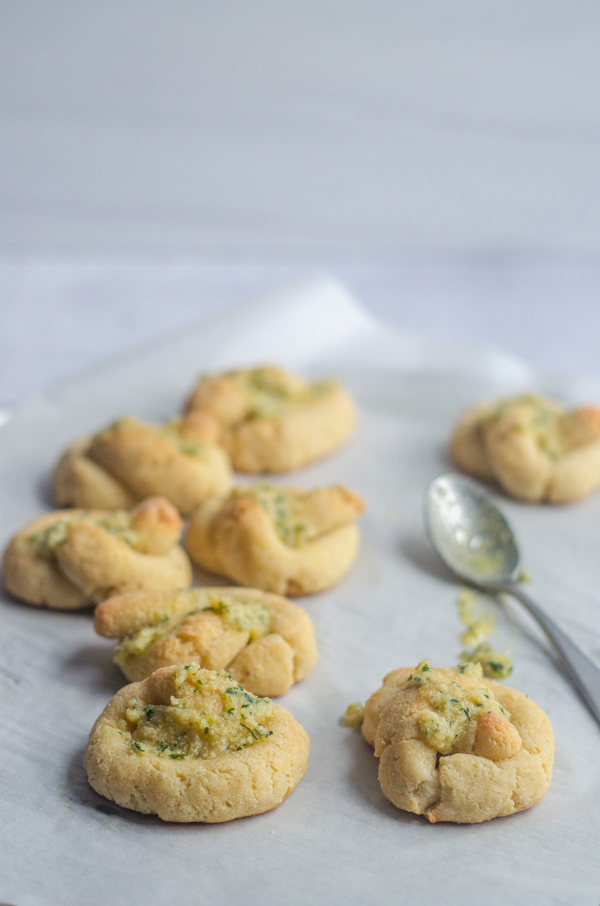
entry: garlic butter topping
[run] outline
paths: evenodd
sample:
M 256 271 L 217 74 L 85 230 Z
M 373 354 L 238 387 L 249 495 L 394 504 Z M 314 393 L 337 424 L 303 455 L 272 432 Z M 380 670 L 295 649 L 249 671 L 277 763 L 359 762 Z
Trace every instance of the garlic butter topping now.
M 163 438 L 173 444 L 180 452 L 192 457 L 203 457 L 206 453 L 206 445 L 202 442 L 208 439 L 201 434 L 189 420 L 176 417 L 164 424 L 141 423 L 135 418 L 125 416 L 95 435 L 93 439 L 102 442 L 110 441 L 115 434 L 123 429 L 130 429 L 137 432 L 141 431 Z
M 140 756 L 146 753 L 173 759 L 197 758 L 208 759 L 254 745 L 271 736 L 272 732 L 267 725 L 275 710 L 270 699 L 258 697 L 246 691 L 225 672 L 206 670 L 192 663 L 177 668 L 174 676 L 175 694 L 171 696 L 169 704 L 141 704 L 134 698 L 130 701 L 119 729 L 130 743 L 132 751 Z
M 263 418 L 276 417 L 292 404 L 305 402 L 319 395 L 335 386 L 336 382 L 331 380 L 308 384 L 294 375 L 273 366 L 266 366 L 248 371 L 233 372 L 231 376 L 247 396 L 248 406 L 246 417 Z
M 513 669 L 511 658 L 508 652 L 496 650 L 487 640 L 489 636 L 494 630 L 496 622 L 494 614 L 489 608 L 485 609 L 484 604 L 486 596 L 474 592 L 468 588 L 462 588 L 459 595 L 458 602 L 459 618 L 467 630 L 461 634 L 461 642 L 466 646 L 471 646 L 473 650 L 464 649 L 461 653 L 461 663 L 481 664 L 484 676 L 495 679 L 505 678 L 511 674 Z
M 272 521 L 278 536 L 283 543 L 290 547 L 297 547 L 308 541 L 312 540 L 318 534 L 314 525 L 307 517 L 303 503 L 303 496 L 291 489 L 265 483 L 257 483 L 252 485 L 237 487 L 232 492 L 233 497 L 251 496 L 256 499 L 262 509 Z
M 349 727 L 356 729 L 360 729 L 364 720 L 365 710 L 364 704 L 360 702 L 353 702 L 346 707 L 343 717 L 344 724 Z
M 481 665 L 464 664 L 453 670 L 446 669 L 434 670 L 429 661 L 423 660 L 408 678 L 420 691 L 415 707 L 421 707 L 418 719 L 418 729 L 424 741 L 442 755 L 449 755 L 456 751 L 461 739 L 471 721 L 477 721 L 483 714 L 492 713 L 500 715 L 506 722 L 510 721 L 510 714 L 496 700 L 488 688 L 478 684 L 482 677 Z
M 137 532 L 133 527 L 130 513 L 125 510 L 118 510 L 100 515 L 85 512 L 71 516 L 67 514 L 63 514 L 51 525 L 44 530 L 33 534 L 27 540 L 32 550 L 39 556 L 50 558 L 54 555 L 55 550 L 65 544 L 69 530 L 80 521 L 89 522 L 102 528 L 132 548 L 137 548 L 140 539 Z
M 522 407 L 522 423 L 516 424 L 515 429 L 521 424 L 521 430 L 533 430 L 537 445 L 551 460 L 555 460 L 567 450 L 570 445 L 567 432 L 562 429 L 568 426 L 569 419 L 562 406 L 535 394 L 527 394 L 519 398 L 509 399 L 500 401 L 494 409 L 481 417 L 480 421 L 482 425 L 488 425 L 517 411 Z
M 164 613 L 156 621 L 129 635 L 117 646 L 114 657 L 115 663 L 122 664 L 129 659 L 145 652 L 154 642 L 168 634 L 175 633 L 183 623 L 198 614 L 209 612 L 216 614 L 227 628 L 248 633 L 248 641 L 265 636 L 270 630 L 270 618 L 268 606 L 258 600 L 245 600 L 232 595 L 222 594 L 218 595 L 208 594 L 201 589 L 190 589 L 187 594 L 197 605 L 188 611 L 170 616 Z

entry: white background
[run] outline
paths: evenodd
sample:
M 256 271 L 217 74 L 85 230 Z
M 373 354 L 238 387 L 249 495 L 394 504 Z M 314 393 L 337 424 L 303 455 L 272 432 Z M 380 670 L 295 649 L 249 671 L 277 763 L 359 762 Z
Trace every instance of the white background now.
M 399 248 L 568 250 L 597 252 L 600 246 L 599 174 L 600 128 L 600 8 L 594 0 L 419 0 L 304 0 L 296 4 L 273 0 L 105 0 L 101 2 L 4 0 L 0 8 L 0 57 L 2 61 L 2 216 L 0 240 L 10 248 L 156 249 L 165 250 L 332 250 L 395 253 Z
M 420 0 L 306 0 L 296 4 L 264 0 L 105 0 L 101 3 L 4 0 L 0 7 L 0 405 L 35 391 L 53 379 L 189 323 L 210 312 L 299 274 L 326 269 L 346 280 L 373 311 L 395 326 L 423 334 L 472 340 L 509 350 L 545 370 L 600 374 L 596 337 L 600 328 L 600 6 L 591 0 Z

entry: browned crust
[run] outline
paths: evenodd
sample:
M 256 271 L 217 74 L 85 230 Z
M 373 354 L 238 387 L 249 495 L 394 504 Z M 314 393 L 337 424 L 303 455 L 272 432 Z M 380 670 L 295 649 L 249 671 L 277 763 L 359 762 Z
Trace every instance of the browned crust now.
M 414 668 L 402 668 L 387 675 L 382 686 L 367 700 L 362 731 L 365 740 L 374 747 L 376 756 L 380 759 L 379 778 L 383 794 L 398 808 L 424 815 L 431 822 L 477 823 L 531 808 L 545 795 L 551 779 L 554 756 L 554 740 L 550 721 L 540 707 L 525 695 L 491 680 L 481 679 L 476 682 L 488 688 L 497 700 L 511 715 L 510 723 L 499 715 L 486 715 L 480 734 L 477 721 L 457 753 L 441 757 L 423 741 L 416 728 L 418 690 L 406 683 Z M 475 753 L 480 746 L 485 746 L 486 757 Z M 516 752 L 508 757 L 499 757 L 506 750 Z
M 99 794 L 123 807 L 147 814 L 155 814 L 164 821 L 218 823 L 265 812 L 278 806 L 299 783 L 307 768 L 310 744 L 306 732 L 288 711 L 274 704 L 274 716 L 267 722 L 274 735 L 248 748 L 209 759 L 187 759 L 174 761 L 146 753 L 142 756 L 135 754 L 120 735 L 117 724 L 132 697 L 145 705 L 154 702 L 153 685 L 169 676 L 175 668 L 164 668 L 142 682 L 123 687 L 110 701 L 92 729 L 84 757 L 84 764 L 90 784 Z
M 168 438 L 160 435 L 150 426 L 131 418 L 122 419 L 117 425 L 91 438 L 85 438 L 70 446 L 59 462 L 53 477 L 55 496 L 59 504 L 99 508 L 114 508 L 127 507 L 147 497 L 158 495 L 166 498 L 183 514 L 187 514 L 196 506 L 213 495 L 225 492 L 232 482 L 228 455 L 214 440 L 217 425 L 210 416 L 194 412 L 181 422 L 182 438 L 192 444 L 196 442 L 202 446 L 202 455 L 194 456 L 184 453 Z
M 225 498 L 215 498 L 197 509 L 191 516 L 184 543 L 192 559 L 207 570 L 226 576 L 243 585 L 256 587 L 279 594 L 307 594 L 323 590 L 336 583 L 349 568 L 357 555 L 359 535 L 354 520 L 365 504 L 360 496 L 340 486 L 321 490 L 327 492 L 330 503 L 329 510 L 319 504 L 314 515 L 318 519 L 318 509 L 323 513 L 323 532 L 318 537 L 295 548 L 285 545 L 278 536 L 272 521 L 256 499 L 250 495 Z
M 230 454 L 235 469 L 248 474 L 289 472 L 327 455 L 342 444 L 354 430 L 357 415 L 355 404 L 346 390 L 334 382 L 318 396 L 300 401 L 293 401 L 282 413 L 268 417 L 249 416 L 249 397 L 236 380 L 236 375 L 252 373 L 247 370 L 227 373 L 199 383 L 187 400 L 186 412 L 207 412 L 219 422 L 221 429 L 221 441 Z M 274 366 L 268 366 L 264 370 L 273 372 L 282 381 L 296 390 L 309 387 L 296 376 Z
M 99 526 L 84 518 L 88 515 L 94 517 L 107 515 L 104 511 L 58 510 L 38 518 L 21 529 L 11 540 L 4 553 L 2 569 L 6 586 L 13 595 L 29 603 L 59 609 L 80 609 L 116 593 L 138 589 L 170 589 L 189 585 L 192 577 L 191 565 L 185 552 L 178 544 L 182 521 L 172 506 L 165 501 L 154 499 L 140 504 L 132 513 L 132 525 L 140 531 L 141 550 L 132 549 Z M 72 524 L 65 541 L 50 559 L 38 556 L 27 540 L 59 520 Z
M 222 623 L 216 615 L 208 614 L 205 620 L 212 619 L 216 626 L 209 625 L 188 631 L 186 620 L 165 638 L 121 666 L 128 679 L 138 681 L 160 667 L 176 663 L 186 663 L 193 660 L 211 669 L 227 669 L 237 681 L 254 694 L 273 697 L 284 694 L 292 684 L 301 680 L 313 669 L 317 656 L 313 624 L 304 609 L 280 596 L 249 588 L 211 587 L 158 593 L 135 592 L 110 598 L 97 607 L 94 617 L 94 625 L 97 632 L 104 637 L 121 639 L 149 625 L 159 624 L 165 616 L 183 618 L 193 610 L 199 592 L 209 596 L 230 596 L 262 602 L 269 609 L 270 623 L 269 634 L 250 643 L 247 633 L 224 632 Z
M 600 410 L 592 405 L 566 412 L 558 403 L 540 398 L 538 400 L 548 413 L 554 412 L 553 451 L 548 451 L 537 419 L 535 398 L 524 398 L 480 404 L 467 410 L 458 421 L 450 442 L 450 456 L 461 471 L 484 480 L 496 480 L 510 495 L 528 502 L 561 504 L 575 501 L 589 494 L 600 485 Z

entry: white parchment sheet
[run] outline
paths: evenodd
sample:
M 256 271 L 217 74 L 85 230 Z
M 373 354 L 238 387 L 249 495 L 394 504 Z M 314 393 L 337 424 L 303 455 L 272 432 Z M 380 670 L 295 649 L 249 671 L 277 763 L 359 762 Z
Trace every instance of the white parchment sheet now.
M 309 485 L 343 482 L 366 496 L 360 556 L 349 574 L 328 593 L 302 599 L 316 625 L 320 657 L 314 671 L 280 700 L 308 730 L 312 745 L 309 771 L 295 792 L 274 812 L 221 825 L 174 825 L 121 809 L 91 791 L 82 766 L 82 753 L 93 721 L 124 680 L 111 662 L 113 644 L 94 636 L 90 613 L 64 614 L 25 606 L 4 595 L 0 605 L 0 901 L 15 906 L 145 906 L 213 904 L 412 904 L 562 904 L 596 906 L 600 901 L 600 731 L 566 681 L 536 626 L 511 605 L 508 626 L 515 667 L 510 682 L 549 711 L 558 744 L 555 773 L 548 795 L 529 812 L 477 826 L 429 825 L 424 819 L 398 811 L 382 797 L 377 780 L 377 761 L 359 733 L 339 725 L 346 704 L 367 698 L 387 671 L 428 657 L 438 666 L 455 664 L 460 650 L 456 585 L 431 552 L 422 530 L 421 499 L 428 480 L 449 467 L 444 448 L 454 417 L 471 401 L 545 384 L 524 366 L 502 355 L 395 335 L 372 322 L 337 283 L 324 279 L 292 286 L 130 357 L 107 364 L 24 404 L 0 430 L 0 542 L 49 506 L 48 473 L 67 442 L 126 413 L 160 419 L 174 414 L 200 371 L 272 360 L 313 375 L 338 375 L 355 394 L 362 414 L 356 436 L 336 454 L 294 476 L 294 483 Z M 505 500 L 501 502 L 520 539 L 524 563 L 533 573 L 532 593 L 594 656 L 600 656 L 600 494 L 569 508 L 530 507 Z M 551 389 L 569 402 L 600 400 L 600 386 L 555 381 Z

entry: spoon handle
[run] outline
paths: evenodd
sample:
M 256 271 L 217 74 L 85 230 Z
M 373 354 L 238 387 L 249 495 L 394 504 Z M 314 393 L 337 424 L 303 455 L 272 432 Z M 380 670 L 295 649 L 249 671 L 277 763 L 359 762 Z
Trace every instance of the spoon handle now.
M 568 673 L 596 720 L 600 723 L 600 668 L 568 637 L 518 585 L 510 583 L 505 586 L 505 590 L 517 598 L 537 621 L 555 646 Z

